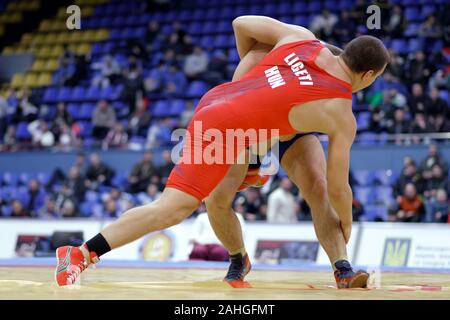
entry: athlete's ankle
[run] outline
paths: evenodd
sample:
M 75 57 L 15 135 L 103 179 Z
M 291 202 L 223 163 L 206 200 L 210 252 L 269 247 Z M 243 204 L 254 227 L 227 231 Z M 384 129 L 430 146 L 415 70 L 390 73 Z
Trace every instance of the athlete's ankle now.
M 237 250 L 233 251 L 229 251 L 229 256 L 232 257 L 236 256 L 240 254 L 243 258 L 247 253 L 245 247 L 241 248 Z
M 353 269 L 350 263 L 347 259 L 339 259 L 333 263 L 333 270 L 336 271 L 349 271 L 353 270 Z
M 86 257 L 85 251 L 87 251 L 88 257 L 89 261 L 95 263 L 99 261 L 99 257 L 110 251 L 111 251 L 111 249 L 108 243 L 101 233 L 99 233 L 91 239 L 89 240 L 82 246 L 83 248 L 82 250 Z

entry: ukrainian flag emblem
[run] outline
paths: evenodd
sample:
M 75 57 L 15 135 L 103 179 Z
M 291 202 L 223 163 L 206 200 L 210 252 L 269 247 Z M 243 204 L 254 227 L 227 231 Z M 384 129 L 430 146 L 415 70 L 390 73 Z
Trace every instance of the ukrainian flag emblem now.
M 411 243 L 411 239 L 386 238 L 385 243 L 382 261 L 382 266 L 397 267 L 403 267 L 407 266 L 409 254 Z

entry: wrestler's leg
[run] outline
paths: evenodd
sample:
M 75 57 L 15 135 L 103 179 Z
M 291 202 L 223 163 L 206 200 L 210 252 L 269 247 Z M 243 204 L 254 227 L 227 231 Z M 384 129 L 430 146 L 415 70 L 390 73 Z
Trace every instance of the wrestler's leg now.
M 165 188 L 159 199 L 147 205 L 130 209 L 123 214 L 120 218 L 105 228 L 101 233 L 109 245 L 111 249 L 119 247 L 135 240 L 151 232 L 164 229 L 179 223 L 187 217 L 198 207 L 199 201 L 194 197 L 182 191 L 171 188 Z
M 326 175 L 326 165 L 325 154 L 318 138 L 312 135 L 308 135 L 300 138 L 287 149 L 281 160 L 281 164 L 290 179 L 294 182 L 301 192 L 311 209 L 316 234 L 321 245 L 326 252 L 333 266 L 336 261 L 343 259 L 347 260 L 346 243 L 340 225 L 338 216 L 330 204 L 328 197 Z
M 238 219 L 232 207 L 232 203 L 237 190 L 246 176 L 248 165 L 246 164 L 234 164 L 230 169 L 225 177 L 213 191 L 205 200 L 208 216 L 212 227 L 216 235 L 231 255 L 238 253 L 245 253 L 244 245 L 241 227 Z

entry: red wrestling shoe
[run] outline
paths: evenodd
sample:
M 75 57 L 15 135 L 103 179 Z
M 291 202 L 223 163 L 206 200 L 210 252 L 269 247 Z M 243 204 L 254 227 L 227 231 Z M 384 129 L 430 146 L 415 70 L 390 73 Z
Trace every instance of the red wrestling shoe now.
M 90 261 L 87 261 L 80 247 L 64 246 L 56 249 L 57 266 L 55 272 L 55 279 L 58 286 L 62 286 L 71 285 L 75 283 L 79 276 L 91 263 L 95 263 L 100 260 L 94 252 L 90 252 Z
M 355 272 L 352 268 L 349 262 L 345 260 L 340 260 L 335 263 L 336 271 L 335 270 L 334 275 L 337 285 L 338 289 L 351 288 L 367 288 L 367 282 L 369 278 L 369 274 L 365 271 L 359 270 Z
M 257 170 L 248 172 L 243 182 L 237 191 L 241 191 L 249 187 L 257 187 L 259 188 L 263 186 L 269 180 L 270 176 L 268 175 L 263 175 L 259 173 L 259 169 Z

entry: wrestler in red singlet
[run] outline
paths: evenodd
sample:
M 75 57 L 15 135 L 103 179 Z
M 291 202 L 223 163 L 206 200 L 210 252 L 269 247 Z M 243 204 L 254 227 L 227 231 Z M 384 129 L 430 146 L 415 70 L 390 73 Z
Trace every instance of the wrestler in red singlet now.
M 240 80 L 223 84 L 212 89 L 203 96 L 188 127 L 189 135 L 194 136 L 193 127 L 194 121 L 201 121 L 203 133 L 206 129 L 214 128 L 220 130 L 225 135 L 225 129 L 278 129 L 281 136 L 297 133 L 295 129 L 291 127 L 288 117 L 291 108 L 300 104 L 320 99 L 343 98 L 352 99 L 352 88 L 350 84 L 331 75 L 315 64 L 315 58 L 324 46 L 319 40 L 303 40 L 282 45 L 271 51 L 268 55 Z M 186 164 L 181 162 L 174 167 L 167 181 L 167 187 L 179 189 L 195 197 L 200 201 L 207 197 L 228 171 L 230 164 L 221 164 L 217 163 L 209 164 Z M 183 154 L 189 153 L 193 159 L 194 148 L 187 144 L 183 147 Z M 204 140 L 200 142 L 204 147 L 212 142 Z M 239 148 L 238 152 L 249 146 L 248 144 Z

